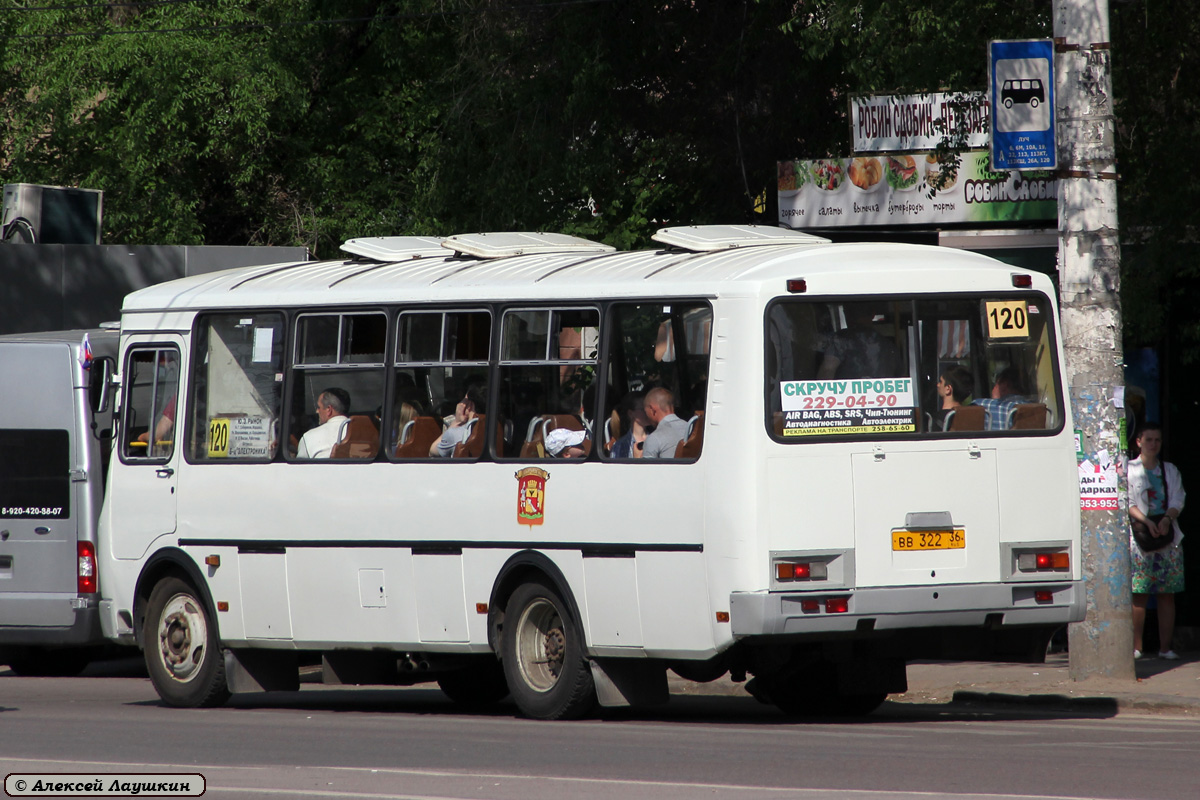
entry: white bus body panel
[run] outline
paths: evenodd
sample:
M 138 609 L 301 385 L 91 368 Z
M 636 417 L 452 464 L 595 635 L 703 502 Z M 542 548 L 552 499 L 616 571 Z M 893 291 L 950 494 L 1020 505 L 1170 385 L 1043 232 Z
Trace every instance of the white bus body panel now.
M 708 659 L 745 637 L 853 631 L 868 610 L 876 627 L 983 623 L 987 615 L 1016 611 L 1024 585 L 1005 579 L 1005 542 L 1069 541 L 1071 573 L 1054 577 L 1066 592 L 1051 610 L 1035 608 L 1004 620 L 1053 624 L 1082 614 L 1078 509 L 1069 410 L 1058 434 L 1005 438 L 778 443 L 765 433 L 763 317 L 769 301 L 783 295 L 786 278 L 805 278 L 810 296 L 1011 291 L 1012 268 L 967 254 L 903 246 L 813 244 L 703 254 L 664 252 L 532 256 L 484 262 L 429 258 L 392 265 L 333 262 L 243 269 L 177 281 L 130 295 L 125 307 L 125 329 L 190 331 L 197 310 L 358 307 L 511 301 L 580 303 L 627 298 L 710 298 L 713 315 L 704 452 L 694 464 L 539 463 L 549 471 L 544 524 L 530 529 L 517 521 L 513 462 L 189 464 L 177 454 L 177 495 L 160 492 L 152 514 L 164 520 L 126 527 L 150 502 L 144 486 L 140 504 L 121 497 L 136 487 L 116 460 L 106 525 L 114 579 L 105 585 L 106 632 L 128 642 L 137 582 L 147 559 L 162 547 L 180 548 L 205 576 L 213 601 L 230 604 L 217 618 L 225 646 L 340 648 L 482 652 L 490 650 L 486 610 L 500 567 L 516 552 L 539 551 L 559 569 L 574 599 L 592 655 Z M 909 513 L 946 512 L 968 533 L 965 550 L 893 553 L 890 536 Z M 841 582 L 784 591 L 772 585 L 771 554 L 814 550 L 843 552 Z M 859 608 L 844 616 L 806 619 L 788 609 L 805 593 L 827 589 L 850 595 Z M 591 553 L 588 544 L 629 547 L 629 554 Z M 1049 280 L 1034 275 L 1034 288 L 1054 300 Z M 164 536 L 168 517 L 178 519 L 175 532 Z M 220 556 L 220 568 L 204 567 L 209 555 Z

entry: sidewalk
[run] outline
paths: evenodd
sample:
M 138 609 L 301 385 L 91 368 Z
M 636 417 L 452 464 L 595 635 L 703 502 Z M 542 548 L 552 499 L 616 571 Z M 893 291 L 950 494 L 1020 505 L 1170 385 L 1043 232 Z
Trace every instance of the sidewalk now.
M 1070 710 L 1079 712 L 1200 715 L 1200 656 L 1190 652 L 1177 661 L 1148 658 L 1136 662 L 1137 681 L 1097 677 L 1078 682 L 1071 680 L 1067 653 L 1049 655 L 1045 664 L 1023 664 L 980 662 L 913 662 L 908 665 L 908 692 L 889 696 L 889 702 L 967 707 L 1010 707 L 1015 706 Z M 687 683 L 671 675 L 670 688 L 673 693 L 690 694 L 745 695 L 744 685 L 732 683 L 727 677 L 708 684 Z

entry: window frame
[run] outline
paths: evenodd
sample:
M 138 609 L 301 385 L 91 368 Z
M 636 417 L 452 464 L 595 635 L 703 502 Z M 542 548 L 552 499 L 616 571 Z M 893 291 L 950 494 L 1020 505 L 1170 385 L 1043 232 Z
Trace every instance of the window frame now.
M 390 431 L 396 403 L 398 370 L 402 368 L 431 369 L 452 367 L 465 369 L 482 367 L 486 371 L 488 390 L 488 408 L 494 408 L 495 396 L 493 387 L 498 346 L 497 339 L 497 320 L 501 318 L 494 304 L 474 302 L 461 305 L 399 306 L 391 316 L 393 327 L 390 347 L 385 364 L 387 385 L 383 424 Z M 485 360 L 446 360 L 447 331 L 447 316 L 475 313 L 488 315 L 488 352 Z M 404 315 L 415 315 L 441 316 L 439 344 L 440 361 L 402 361 L 400 351 L 403 320 Z M 381 452 L 386 449 L 385 460 L 394 463 L 473 463 L 493 457 L 490 442 L 495 430 L 494 414 L 488 413 L 485 422 L 486 445 L 478 458 L 440 458 L 427 455 L 407 458 L 396 457 L 395 448 L 398 443 L 390 443 L 387 436 L 382 436 Z
M 121 403 L 117 444 L 118 458 L 123 465 L 160 465 L 169 463 L 179 451 L 179 431 L 180 397 L 185 371 L 181 349 L 175 342 L 144 341 L 130 345 L 123 353 Z M 157 364 L 158 353 L 169 352 L 174 354 L 178 365 L 175 382 L 176 404 L 173 442 L 171 452 L 164 456 L 149 456 L 150 445 L 148 441 L 146 457 L 127 454 L 129 431 L 129 414 L 131 410 L 131 393 L 133 388 L 130 382 L 132 362 L 136 355 L 144 352 L 154 352 L 152 363 Z M 146 429 L 152 434 L 156 419 L 152 410 L 157 403 L 159 383 L 156 375 L 150 403 L 151 411 L 151 425 Z
M 186 441 L 191 442 L 195 436 L 203 436 L 206 442 L 209 434 L 192 428 L 197 422 L 194 412 L 199 406 L 196 396 L 199 384 L 199 371 L 205 366 L 200 356 L 201 331 L 206 322 L 215 317 L 254 316 L 273 315 L 278 318 L 281 339 L 277 344 L 281 349 L 278 370 L 281 377 L 278 381 L 280 395 L 276 436 L 281 438 L 287 402 L 289 362 L 288 357 L 292 343 L 290 337 L 290 318 L 287 308 L 248 308 L 244 309 L 216 308 L 198 312 L 193 322 L 190 338 L 192 357 L 187 373 L 188 416 L 184 430 Z M 183 457 L 186 463 L 198 465 L 223 464 L 269 464 L 281 459 L 283 448 L 281 442 L 277 442 L 274 455 L 267 458 L 241 458 L 233 460 L 193 457 L 189 448 L 185 447 Z
M 513 430 L 515 455 L 498 456 L 495 452 L 496 427 L 500 419 L 500 393 L 504 368 L 582 366 L 592 365 L 594 369 L 593 389 L 596 397 L 595 407 L 599 408 L 603 386 L 603 363 L 607 310 L 613 301 L 605 300 L 576 300 L 523 301 L 499 304 L 494 318 L 495 330 L 493 351 L 495 355 L 492 384 L 489 388 L 489 407 L 497 409 L 494 420 L 488 419 L 487 445 L 484 452 L 495 461 L 504 463 L 555 464 L 586 463 L 596 460 L 598 447 L 595 429 L 588 431 L 592 444 L 591 452 L 583 458 L 526 458 L 519 454 L 525 439 L 517 440 L 522 431 Z M 550 334 L 559 312 L 595 312 L 597 339 L 594 358 L 583 357 L 576 359 L 550 358 L 554 338 Z M 549 314 L 544 359 L 504 359 L 505 324 L 509 314 L 525 312 L 545 312 Z M 590 423 L 594 429 L 597 423 L 594 418 Z
M 766 434 L 774 442 L 791 446 L 799 444 L 825 444 L 833 442 L 914 441 L 948 441 L 985 438 L 1046 438 L 1058 435 L 1064 429 L 1067 401 L 1066 388 L 1059 356 L 1059 315 L 1051 297 L 1035 289 L 980 289 L 967 292 L 922 292 L 869 295 L 857 294 L 835 295 L 782 295 L 771 298 L 764 307 L 762 325 L 762 385 L 764 405 L 763 423 Z M 917 315 L 918 305 L 923 302 L 956 301 L 973 303 L 979 310 L 980 323 L 985 324 L 982 304 L 990 299 L 1016 300 L 1033 299 L 1047 312 L 1049 329 L 1048 341 L 1051 364 L 1057 390 L 1058 408 L 1049 408 L 1056 424 L 1047 428 L 946 431 L 923 430 L 921 398 L 930 387 L 925 385 L 921 361 L 920 344 L 914 342 L 917 352 L 908 354 L 909 360 L 916 358 L 917 368 L 913 391 L 917 402 L 918 430 L 911 432 L 856 434 L 813 434 L 786 438 L 775 433 L 771 409 L 772 397 L 769 378 L 770 355 L 769 342 L 772 310 L 779 304 L 843 304 L 859 302 L 895 303 L 903 301 L 909 305 L 914 323 L 923 319 Z M 980 345 L 986 349 L 989 339 L 981 336 Z

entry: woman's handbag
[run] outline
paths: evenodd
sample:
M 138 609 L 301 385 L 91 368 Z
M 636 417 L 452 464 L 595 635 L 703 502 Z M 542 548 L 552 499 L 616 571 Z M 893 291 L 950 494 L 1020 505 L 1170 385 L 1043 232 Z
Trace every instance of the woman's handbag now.
M 1162 549 L 1174 541 L 1174 534 L 1173 529 L 1163 536 L 1154 536 L 1151 527 L 1137 520 L 1131 514 L 1130 522 L 1135 542 L 1142 551 L 1148 553 Z M 1164 493 L 1163 506 L 1169 508 L 1169 497 L 1167 489 L 1167 477 L 1164 465 L 1162 470 Z M 1158 524 L 1167 514 L 1145 515 L 1157 529 Z

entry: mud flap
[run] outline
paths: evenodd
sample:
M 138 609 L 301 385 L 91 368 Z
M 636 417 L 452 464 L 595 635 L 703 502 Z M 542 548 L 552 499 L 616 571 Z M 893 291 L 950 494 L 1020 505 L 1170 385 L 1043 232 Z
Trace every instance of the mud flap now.
M 665 666 L 661 662 L 618 658 L 592 658 L 589 662 L 599 703 L 605 707 L 641 707 L 665 704 L 670 700 Z

